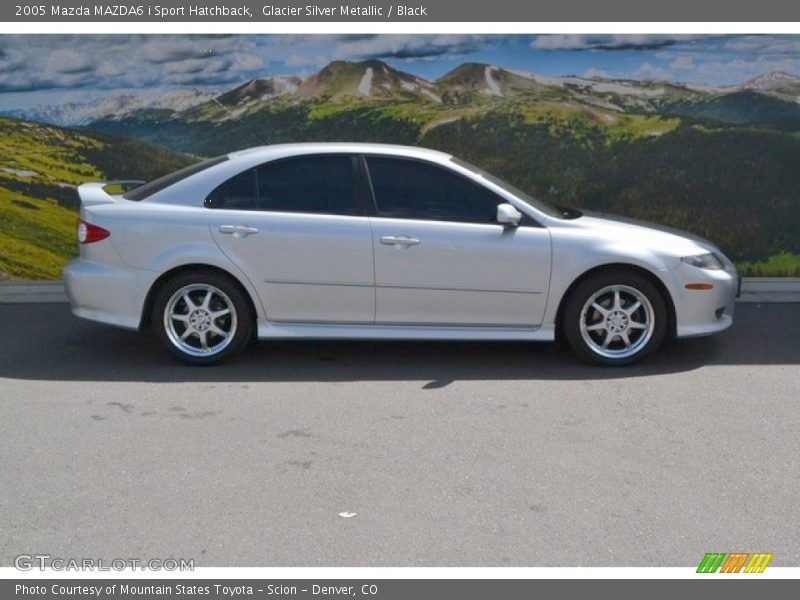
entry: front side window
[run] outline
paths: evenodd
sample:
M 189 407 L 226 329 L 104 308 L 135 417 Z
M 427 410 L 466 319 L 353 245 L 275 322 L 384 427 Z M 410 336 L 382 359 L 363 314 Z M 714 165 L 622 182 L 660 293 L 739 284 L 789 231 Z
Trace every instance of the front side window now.
M 489 190 L 456 173 L 429 163 L 413 160 L 384 157 L 366 157 L 378 215 L 385 217 L 426 220 L 440 220 L 479 223 L 496 223 L 496 206 L 505 201 Z
M 356 214 L 354 165 L 352 157 L 345 155 L 305 156 L 277 160 L 243 172 L 225 182 L 212 192 L 205 204 L 210 208 L 346 215 Z

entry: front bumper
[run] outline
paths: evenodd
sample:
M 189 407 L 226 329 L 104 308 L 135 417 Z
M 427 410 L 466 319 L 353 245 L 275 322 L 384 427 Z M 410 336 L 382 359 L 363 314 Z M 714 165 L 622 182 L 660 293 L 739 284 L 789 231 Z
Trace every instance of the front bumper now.
M 133 270 L 102 264 L 83 258 L 76 258 L 65 266 L 63 273 L 66 290 L 74 314 L 79 317 L 129 329 L 139 329 L 145 295 L 156 274 L 145 271 Z
M 710 335 L 724 330 L 732 325 L 735 309 L 735 301 L 740 289 L 740 279 L 736 271 L 731 268 L 719 270 L 705 270 L 683 263 L 669 272 L 671 277 L 671 291 L 675 308 L 677 337 L 692 337 Z M 713 288 L 700 290 L 687 289 L 687 284 L 710 284 Z

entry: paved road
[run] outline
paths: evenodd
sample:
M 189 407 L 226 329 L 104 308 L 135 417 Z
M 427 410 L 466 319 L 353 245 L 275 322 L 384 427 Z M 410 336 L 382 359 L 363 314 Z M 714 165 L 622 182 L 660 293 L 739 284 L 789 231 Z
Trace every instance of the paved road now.
M 153 338 L 75 320 L 64 305 L 0 305 L 0 565 L 9 566 L 18 553 L 44 553 L 64 557 L 193 557 L 198 566 L 473 566 L 695 566 L 706 551 L 773 551 L 775 566 L 800 564 L 800 305 L 740 305 L 736 327 L 715 338 L 674 343 L 645 365 L 620 371 L 586 367 L 549 345 L 516 344 L 325 342 L 262 343 L 223 368 L 184 367 L 167 356 Z

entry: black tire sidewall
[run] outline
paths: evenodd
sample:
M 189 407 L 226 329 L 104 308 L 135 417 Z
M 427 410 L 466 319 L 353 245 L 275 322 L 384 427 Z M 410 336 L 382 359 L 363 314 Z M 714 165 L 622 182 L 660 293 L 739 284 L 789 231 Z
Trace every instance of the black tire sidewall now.
M 575 287 L 567 298 L 560 325 L 561 330 L 571 348 L 580 359 L 588 363 L 610 366 L 626 366 L 637 362 L 652 354 L 662 345 L 668 330 L 668 310 L 666 301 L 659 289 L 645 277 L 633 271 L 619 270 L 609 270 L 589 276 Z M 600 289 L 614 285 L 624 285 L 634 288 L 646 296 L 653 308 L 654 330 L 648 343 L 635 354 L 624 358 L 610 358 L 597 355 L 584 341 L 580 331 L 580 320 L 583 307 L 590 297 Z
M 210 271 L 193 271 L 173 277 L 163 284 L 155 295 L 151 322 L 156 335 L 162 343 L 174 356 L 187 363 L 200 366 L 219 363 L 241 352 L 253 336 L 254 318 L 249 303 L 237 282 L 226 276 Z M 227 295 L 233 304 L 237 320 L 237 327 L 232 341 L 219 353 L 209 356 L 198 357 L 187 354 L 173 344 L 168 335 L 164 325 L 164 311 L 169 300 L 178 289 L 193 284 L 207 284 L 215 287 Z

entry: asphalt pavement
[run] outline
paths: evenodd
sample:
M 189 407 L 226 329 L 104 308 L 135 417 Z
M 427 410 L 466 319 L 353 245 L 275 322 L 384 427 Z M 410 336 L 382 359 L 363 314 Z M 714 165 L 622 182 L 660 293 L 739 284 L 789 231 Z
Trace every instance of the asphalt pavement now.
M 774 552 L 773 565 L 800 566 L 800 304 L 740 304 L 734 328 L 716 337 L 674 342 L 643 365 L 620 370 L 585 366 L 552 345 L 519 343 L 261 342 L 222 367 L 187 367 L 167 355 L 152 335 L 118 330 L 75 319 L 64 304 L 1 304 L 0 323 L 0 566 L 11 566 L 16 555 L 42 553 L 65 558 L 187 558 L 199 566 L 696 566 L 707 551 Z

